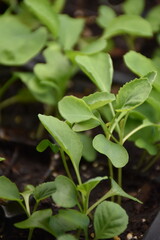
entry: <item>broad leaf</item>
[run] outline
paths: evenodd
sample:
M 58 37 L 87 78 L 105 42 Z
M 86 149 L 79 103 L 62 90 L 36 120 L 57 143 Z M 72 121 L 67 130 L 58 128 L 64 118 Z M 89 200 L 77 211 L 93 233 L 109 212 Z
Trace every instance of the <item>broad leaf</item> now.
M 145 75 L 149 72 L 157 72 L 157 74 L 156 78 L 154 82 L 154 86 L 159 89 L 160 89 L 160 82 L 159 84 L 160 78 L 160 70 L 156 67 L 154 63 L 151 59 L 146 57 L 141 54 L 134 51 L 129 51 L 128 53 L 124 55 L 124 59 L 125 63 L 129 69 L 139 76 L 141 76 L 141 77 Z
M 97 177 L 92 179 L 91 179 L 86 182 L 82 184 L 77 186 L 77 188 L 81 193 L 82 191 L 83 195 L 87 195 L 87 194 L 89 195 L 92 190 L 103 180 L 105 180 L 109 178 L 107 177 Z
M 92 138 L 86 134 L 80 133 L 78 134 L 80 138 L 83 145 L 83 150 L 82 155 L 85 159 L 86 160 L 89 162 L 91 162 L 95 160 L 96 158 L 96 152 L 94 148 L 93 147 L 92 142 Z
M 59 206 L 67 208 L 74 207 L 77 203 L 78 202 L 77 197 L 77 192 L 76 187 L 72 181 L 68 178 L 64 176 L 58 176 L 55 181 L 56 192 L 52 194 L 52 197 L 56 204 Z
M 71 50 L 77 42 L 79 39 L 79 38 L 84 26 L 84 20 L 79 18 L 80 19 L 72 18 L 70 16 L 63 14 L 65 15 L 59 15 L 59 20 L 60 24 L 59 31 L 59 41 L 61 45 L 64 49 L 65 50 Z
M 43 28 L 39 28 L 39 29 L 35 31 L 31 31 L 26 25 L 20 22 L 17 18 L 12 15 L 5 15 L 0 17 L 0 30 L 1 34 L 0 47 L 0 63 L 6 65 L 20 65 L 24 64 L 30 60 L 32 58 L 37 55 L 39 51 L 43 48 L 46 42 L 47 34 L 46 30 Z
M 110 54 L 102 53 L 98 53 L 90 56 L 78 56 L 76 57 L 76 61 L 79 66 L 82 70 L 92 81 L 100 90 L 106 92 L 110 92 L 112 81 L 113 74 L 113 70 L 112 61 L 109 55 Z
M 118 35 L 124 34 L 128 34 L 133 36 L 150 37 L 152 36 L 152 30 L 150 25 L 148 21 L 147 21 L 143 18 L 139 16 L 133 15 L 129 15 L 125 14 L 127 15 L 121 15 L 113 19 L 110 23 L 108 27 L 105 31 L 102 37 L 107 39 Z
M 47 116 L 39 114 L 39 118 L 42 123 L 47 130 L 53 137 L 59 145 L 69 156 L 76 171 L 77 172 L 78 171 L 80 159 L 81 159 L 83 146 L 77 134 L 73 131 L 70 128 L 66 123 L 56 118 L 51 116 Z
M 96 119 L 96 118 L 87 104 L 83 100 L 73 96 L 67 96 L 63 98 L 58 104 L 59 111 L 60 113 L 63 117 L 65 119 L 71 123 L 77 123 L 91 119 Z
M 116 111 L 130 111 L 130 110 L 135 108 L 142 104 L 143 102 L 147 100 L 152 89 L 152 87 L 148 80 L 145 78 L 139 78 L 141 79 L 136 79 L 127 83 L 121 87 L 117 95 L 116 102 Z M 143 92 L 142 90 L 143 88 Z
M 3 176 L 1 176 L 0 179 L 0 198 L 8 200 L 16 201 L 21 202 L 21 199 L 19 191 L 15 183 L 11 182 L 7 177 Z
M 143 12 L 145 5 L 145 0 L 133 0 L 135 1 L 131 0 L 126 0 L 123 4 L 123 6 L 122 6 L 125 13 L 128 14 L 141 15 L 142 11 Z
M 51 196 L 56 190 L 56 186 L 55 182 L 51 181 L 53 182 L 49 182 L 43 183 L 35 187 L 35 189 L 33 193 L 33 195 L 36 200 L 37 201 L 39 202 L 40 201 Z
M 105 92 L 96 92 L 92 94 L 91 94 L 88 96 L 83 97 L 83 100 L 89 105 L 92 110 L 99 108 L 106 105 L 107 104 L 115 100 L 115 95 L 111 93 Z
M 73 128 L 72 129 L 76 132 L 86 131 L 94 128 L 100 125 L 100 122 L 94 119 L 92 119 L 78 123 L 74 124 Z
M 125 210 L 120 206 L 117 204 L 113 202 L 106 201 L 99 204 L 99 205 L 96 210 L 94 216 L 94 222 L 95 236 L 96 234 L 95 239 L 107 239 L 112 238 L 119 235 L 120 234 L 127 228 L 128 221 L 128 217 Z
M 55 38 L 58 34 L 59 24 L 58 16 L 54 11 L 49 1 L 47 0 L 24 0 L 25 3 L 28 7 L 36 16 L 51 32 Z
M 154 7 L 148 12 L 148 13 L 146 17 L 146 18 L 150 23 L 152 27 L 153 32 L 159 32 L 160 24 L 160 13 L 159 15 L 160 11 L 160 6 L 158 5 Z
M 107 6 L 103 5 L 101 5 L 98 10 L 98 16 L 96 20 L 97 23 L 103 28 L 107 28 L 112 20 L 116 17 L 116 15 L 115 11 L 111 8 Z
M 56 215 L 51 217 L 49 222 L 50 228 L 52 228 L 55 233 L 56 231 L 56 236 L 59 236 L 68 231 L 70 231 L 78 229 L 87 229 L 87 228 L 89 224 L 89 218 L 84 214 L 77 211 L 77 210 L 68 209 L 66 210 L 61 210 L 60 209 L 59 214 Z
M 65 235 L 61 235 L 61 236 L 56 239 L 58 240 L 76 240 L 78 239 L 73 236 L 74 235 L 67 234 L 63 234 Z
M 54 230 L 50 227 L 49 222 L 50 219 L 52 215 L 52 210 L 50 209 L 46 209 L 44 210 L 40 210 L 35 212 L 27 219 L 21 222 L 14 224 L 17 228 L 26 229 L 35 228 L 39 228 L 44 230 L 48 232 L 54 236 L 55 236 Z
M 128 159 L 129 157 L 127 152 L 125 148 L 119 144 L 115 143 L 112 142 L 106 139 L 104 135 L 100 134 L 93 139 L 93 145 L 96 150 L 101 153 L 105 155 L 109 158 L 112 163 L 114 167 L 118 168 L 122 168 L 123 167 L 128 163 Z
M 41 152 L 45 151 L 49 146 L 53 152 L 56 153 L 59 151 L 59 146 L 58 148 L 57 144 L 55 144 L 51 143 L 48 139 L 45 139 L 43 140 L 37 145 L 36 150 L 40 152 Z

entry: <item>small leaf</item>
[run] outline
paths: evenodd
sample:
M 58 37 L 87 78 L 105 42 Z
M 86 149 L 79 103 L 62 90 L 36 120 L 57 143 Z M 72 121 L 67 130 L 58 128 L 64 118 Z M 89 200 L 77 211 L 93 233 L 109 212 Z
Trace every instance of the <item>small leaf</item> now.
M 46 139 L 42 140 L 37 146 L 36 149 L 38 152 L 42 152 L 45 151 L 49 146 L 53 152 L 56 153 L 59 151 L 59 146 L 58 148 L 57 144 L 55 144 L 51 143 L 48 139 Z
M 104 39 L 97 39 L 93 40 L 94 41 L 88 43 L 84 48 L 82 48 L 80 52 L 77 52 L 77 56 L 78 55 L 82 53 L 82 55 L 84 54 L 86 55 L 95 54 L 105 49 L 107 45 L 107 41 Z
M 4 161 L 5 159 L 6 158 L 0 157 L 0 161 Z
M 143 12 L 145 5 L 145 0 L 133 0 L 135 1 L 130 0 L 126 0 L 123 4 L 123 6 L 122 6 L 125 13 L 128 14 L 141 15 L 142 11 Z
M 14 15 L 10 15 L 7 14 L 0 16 L 0 30 L 1 34 L 0 49 L 0 63 L 6 65 L 20 65 L 24 64 L 37 55 L 39 51 L 43 48 L 46 42 L 47 38 L 47 33 L 46 29 L 42 28 L 40 28 L 34 31 L 31 31 L 30 28 L 21 22 Z
M 99 108 L 106 105 L 107 104 L 115 100 L 115 95 L 111 93 L 105 92 L 96 92 L 92 94 L 91 94 L 88 96 L 83 97 L 83 100 L 89 105 L 92 110 Z
M 68 231 L 70 231 L 78 229 L 85 229 L 88 227 L 89 223 L 89 218 L 84 214 L 77 211 L 77 210 L 68 209 L 66 210 L 61 210 L 60 209 L 59 214 L 56 215 L 51 217 L 50 220 L 50 224 L 49 222 L 50 228 L 52 228 L 55 233 L 56 231 L 56 236 L 59 236 Z
M 111 8 L 107 6 L 103 5 L 101 5 L 98 10 L 98 16 L 96 20 L 97 24 L 103 28 L 107 28 L 112 20 L 116 17 L 116 15 L 115 11 Z
M 69 234 L 63 234 L 65 235 L 61 235 L 61 236 L 56 239 L 58 240 L 76 240 L 78 239 L 73 236 Z
M 82 152 L 83 146 L 78 136 L 65 122 L 61 121 L 56 118 L 51 116 L 47 116 L 39 114 L 38 116 L 40 120 L 49 133 L 50 133 L 62 149 L 67 153 L 71 160 L 76 172 L 77 172 L 79 168 L 79 164 L 82 154 Z
M 133 15 L 129 15 L 125 14 L 127 15 L 121 15 L 113 19 L 110 23 L 108 27 L 105 31 L 103 35 L 103 38 L 107 39 L 112 37 L 115 36 L 123 34 L 128 34 L 132 36 L 151 37 L 152 35 L 152 30 L 150 25 L 148 21 L 147 21 L 143 18 L 139 16 Z
M 113 70 L 112 61 L 109 55 L 110 54 L 102 53 L 98 53 L 90 56 L 78 56 L 76 57 L 76 61 L 79 66 L 81 69 L 91 80 L 100 90 L 106 92 L 110 92 L 112 81 L 113 74 Z
M 24 188 L 26 189 L 20 194 L 22 195 L 24 199 L 27 212 L 30 217 L 30 204 L 29 203 L 30 197 L 33 193 L 35 188 L 34 187 L 33 185 L 28 185 Z
M 157 150 L 158 150 L 156 145 L 154 143 L 154 145 L 150 143 L 150 142 L 145 139 L 141 138 L 139 138 L 135 141 L 135 145 L 139 148 L 145 149 L 150 155 L 155 155 L 157 154 Z
M 73 128 L 72 126 L 73 131 L 77 132 L 86 131 L 94 128 L 100 125 L 100 122 L 99 121 L 94 119 L 92 119 L 78 123 L 74 124 Z
M 77 190 L 83 193 L 83 195 L 91 194 L 89 193 L 103 180 L 105 180 L 109 178 L 107 177 L 97 177 L 92 179 L 91 179 L 86 182 L 82 184 L 77 186 Z
M 8 200 L 16 201 L 20 202 L 22 201 L 20 195 L 19 191 L 15 183 L 11 182 L 7 177 L 3 176 L 1 176 L 0 179 L 0 198 Z
M 126 229 L 128 222 L 128 217 L 125 210 L 120 206 L 117 204 L 113 202 L 105 201 L 98 205 L 98 206 L 96 209 L 94 216 L 94 223 L 95 235 L 96 235 L 95 239 L 107 239 L 112 238 L 119 235 L 120 234 Z
M 128 163 L 128 159 L 129 157 L 127 152 L 125 148 L 119 144 L 115 143 L 112 142 L 106 139 L 104 135 L 100 134 L 93 139 L 93 145 L 96 150 L 101 153 L 105 155 L 109 158 L 112 163 L 114 167 L 118 168 L 122 168 L 123 167 Z
M 76 187 L 72 181 L 68 178 L 62 175 L 63 176 L 58 176 L 55 181 L 56 192 L 52 194 L 52 197 L 56 204 L 59 206 L 67 208 L 74 207 L 77 203 L 78 202 L 77 197 L 77 192 Z
M 59 111 L 60 113 L 63 117 L 65 119 L 71 123 L 76 123 L 84 121 L 91 119 L 95 119 L 96 118 L 93 114 L 91 110 L 87 104 L 83 100 L 73 96 L 67 96 L 63 98 L 58 104 Z
M 159 15 L 160 10 L 160 6 L 158 5 L 154 7 L 147 13 L 146 18 L 149 22 L 151 24 L 153 32 L 159 32 L 160 24 L 160 13 Z
M 96 158 L 96 152 L 92 145 L 92 138 L 89 136 L 88 135 L 79 133 L 80 134 L 78 134 L 80 138 L 83 145 L 83 150 L 82 155 L 85 159 L 86 160 L 89 162 L 91 162 L 95 160 Z
M 46 209 L 44 210 L 40 210 L 35 212 L 27 219 L 21 222 L 14 224 L 17 228 L 26 229 L 35 228 L 39 228 L 44 230 L 48 232 L 54 236 L 55 236 L 54 230 L 50 227 L 49 222 L 50 219 L 52 215 L 52 210 L 50 209 Z
M 124 85 L 120 89 L 117 95 L 116 102 L 116 111 L 128 111 L 137 107 L 147 100 L 152 89 L 152 87 L 150 83 L 148 82 L 146 78 L 139 78 L 141 79 L 136 79 L 129 82 Z M 143 92 L 142 90 L 143 88 Z
M 47 0 L 26 0 L 24 1 L 27 6 L 36 16 L 51 32 L 55 38 L 58 34 L 59 24 L 58 16 L 54 11 L 49 1 Z
M 33 191 L 33 195 L 36 200 L 36 201 L 40 201 L 51 196 L 56 190 L 56 185 L 54 181 L 50 182 L 43 183 L 41 184 L 36 187 L 35 188 L 34 193 Z
M 84 20 L 79 18 L 72 18 L 69 16 L 65 14 L 64 14 L 59 15 L 59 20 L 60 24 L 59 29 L 59 41 L 61 45 L 64 49 L 65 50 L 71 50 L 77 42 L 79 39 L 79 38 L 84 26 Z

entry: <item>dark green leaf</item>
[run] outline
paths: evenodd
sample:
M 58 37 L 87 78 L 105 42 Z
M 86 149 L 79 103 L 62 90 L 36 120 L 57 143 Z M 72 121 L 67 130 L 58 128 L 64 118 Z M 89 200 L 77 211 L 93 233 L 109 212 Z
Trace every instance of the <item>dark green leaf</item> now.
M 36 200 L 36 201 L 40 201 L 51 196 L 56 190 L 56 186 L 55 182 L 51 181 L 53 182 L 49 182 L 43 183 L 41 184 L 36 187 L 35 188 L 34 193 L 33 191 L 33 195 Z

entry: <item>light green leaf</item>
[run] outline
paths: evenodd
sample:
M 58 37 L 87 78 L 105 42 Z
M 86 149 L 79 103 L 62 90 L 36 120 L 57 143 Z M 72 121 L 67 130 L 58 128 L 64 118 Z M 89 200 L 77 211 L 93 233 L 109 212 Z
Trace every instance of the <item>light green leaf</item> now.
M 33 185 L 28 185 L 24 188 L 26 189 L 20 194 L 23 196 L 27 212 L 30 217 L 30 202 L 29 199 L 30 201 L 30 196 L 33 194 L 34 190 L 35 189 Z
M 89 105 L 92 110 L 99 108 L 106 105 L 107 104 L 115 100 L 115 95 L 111 93 L 105 92 L 96 92 L 92 94 L 91 94 L 88 96 L 83 97 L 83 100 Z
M 80 133 L 78 134 L 80 138 L 82 143 L 83 143 L 83 150 L 82 155 L 86 161 L 87 160 L 89 162 L 91 162 L 95 160 L 96 158 L 96 152 L 92 145 L 92 138 L 86 134 Z
M 103 28 L 107 28 L 112 20 L 116 17 L 116 15 L 115 11 L 111 8 L 107 6 L 103 5 L 101 5 L 98 10 L 98 16 L 96 20 L 97 24 Z
M 76 240 L 78 239 L 73 236 L 69 234 L 63 234 L 65 235 L 61 235 L 61 236 L 56 239 L 58 240 Z
M 76 57 L 76 61 L 79 66 L 81 69 L 91 80 L 100 90 L 106 92 L 110 92 L 112 81 L 113 74 L 113 70 L 112 61 L 109 55 L 110 54 L 102 53 L 98 53 L 90 56 L 78 56 Z
M 142 11 L 143 12 L 145 5 L 145 1 L 143 0 L 133 0 L 135 1 L 129 0 L 125 0 L 125 1 L 122 6 L 124 11 L 126 14 L 130 14 L 141 15 Z
M 91 120 L 87 120 L 79 123 L 73 124 L 75 125 L 71 128 L 76 132 L 86 131 L 94 128 L 100 125 L 100 122 L 94 119 L 89 119 Z
M 11 15 L 4 15 L 0 16 L 0 30 L 1 34 L 0 47 L 0 63 L 6 65 L 20 65 L 24 64 L 30 60 L 32 58 L 37 55 L 39 51 L 43 48 L 46 42 L 47 34 L 46 30 L 43 28 L 39 28 L 39 29 L 35 31 L 31 31 L 27 26 L 19 21 L 15 16 Z
M 129 159 L 128 153 L 124 147 L 119 144 L 115 143 L 112 142 L 106 139 L 104 135 L 100 134 L 93 139 L 93 147 L 99 152 L 105 155 L 109 158 L 112 163 L 114 167 L 119 168 L 121 168 L 125 166 L 128 162 L 128 157 Z
M 76 187 L 72 181 L 68 178 L 62 175 L 63 176 L 58 176 L 55 180 L 55 182 L 56 192 L 52 194 L 52 197 L 55 202 L 57 205 L 62 207 L 69 208 L 74 207 L 77 203 L 78 202 L 77 197 L 77 192 Z
M 143 18 L 139 16 L 133 15 L 129 15 L 125 14 L 127 15 L 121 15 L 113 19 L 110 23 L 108 27 L 105 31 L 103 35 L 103 38 L 107 39 L 115 36 L 124 34 L 128 34 L 132 36 L 149 37 L 153 36 L 152 35 L 152 31 L 151 26 L 148 21 L 147 21 Z
M 87 195 L 87 194 L 89 195 L 92 190 L 103 180 L 105 180 L 109 178 L 107 177 L 97 177 L 92 179 L 91 179 L 86 182 L 82 184 L 77 186 L 77 190 L 81 192 L 82 192 L 83 195 Z
M 98 53 L 106 48 L 107 44 L 107 41 L 104 39 L 95 39 L 95 40 L 93 39 L 92 41 L 87 44 L 84 48 L 83 47 L 79 53 L 77 50 L 77 55 L 82 54 L 82 55 L 85 54 L 85 55 L 88 54 L 86 55 L 94 54 Z
M 1 157 L 0 158 L 0 162 L 5 160 L 5 158 Z
M 140 105 L 145 101 L 147 100 L 152 89 L 152 87 L 148 80 L 145 78 L 139 78 L 141 79 L 136 79 L 129 82 L 124 85 L 120 89 L 117 95 L 116 102 L 116 111 L 130 111 L 130 110 L 135 108 Z M 142 90 L 143 88 L 143 92 Z
M 77 134 L 73 131 L 70 128 L 66 123 L 56 118 L 51 116 L 47 116 L 39 114 L 38 116 L 40 120 L 46 129 L 53 137 L 59 145 L 69 156 L 76 171 L 77 172 L 79 168 L 79 164 L 82 154 L 83 145 L 82 144 Z
M 44 230 L 48 232 L 54 236 L 55 236 L 54 230 L 49 226 L 49 221 L 52 215 L 52 210 L 50 209 L 46 209 L 44 210 L 40 210 L 35 212 L 27 219 L 21 222 L 14 224 L 17 228 L 26 229 L 35 228 L 39 228 Z
M 42 140 L 37 146 L 36 149 L 38 152 L 42 152 L 45 151 L 49 146 L 53 152 L 56 153 L 59 151 L 59 146 L 58 148 L 57 144 L 55 144 L 51 143 L 48 139 L 46 139 Z
M 54 181 L 50 182 L 46 182 L 39 185 L 35 187 L 35 189 L 33 193 L 33 195 L 36 200 L 37 201 L 39 202 L 40 201 L 51 196 L 56 190 L 56 185 Z
M 139 138 L 135 141 L 135 145 L 139 148 L 145 149 L 150 155 L 156 155 L 157 153 L 157 147 L 154 143 L 154 145 L 150 143 L 150 142 L 145 139 L 141 138 Z
M 71 50 L 77 42 L 79 39 L 79 38 L 84 26 L 84 20 L 79 18 L 80 19 L 72 18 L 70 16 L 63 14 L 64 15 L 59 15 L 60 28 L 59 29 L 59 41 L 62 46 L 64 49 L 65 50 Z
M 127 228 L 128 221 L 128 217 L 125 210 L 120 206 L 117 204 L 113 202 L 106 201 L 99 204 L 99 205 L 96 209 L 94 216 L 94 223 L 95 235 L 96 235 L 95 239 L 107 239 L 112 238 L 119 235 L 120 234 Z
M 154 82 L 154 86 L 158 89 L 160 89 L 160 69 L 157 68 L 154 63 L 151 59 L 146 57 L 141 54 L 134 51 L 129 51 L 128 53 L 124 55 L 124 59 L 125 63 L 129 69 L 139 76 L 143 76 L 150 72 L 157 72 L 157 74 L 156 78 Z
M 19 191 L 15 183 L 11 182 L 7 177 L 3 176 L 1 176 L 0 179 L 0 198 L 4 199 L 9 200 L 20 202 L 22 201 L 20 195 Z
M 49 1 L 47 0 L 25 0 L 24 2 L 37 18 L 50 30 L 54 37 L 56 37 L 58 35 L 59 27 L 59 23 L 58 16 L 54 11 Z
M 154 7 L 147 13 L 146 18 L 150 23 L 152 27 L 153 32 L 159 32 L 160 26 L 160 13 L 159 15 L 160 11 L 160 5 L 158 5 Z
M 67 0 L 54 0 L 53 5 L 53 9 L 54 9 L 56 13 L 58 13 L 62 12 L 63 9 L 65 5 L 66 1 Z
M 18 73 L 17 75 L 21 80 L 24 83 L 35 98 L 38 101 L 46 104 L 53 105 L 57 104 L 57 102 L 59 99 L 60 94 L 59 92 L 59 88 L 56 83 L 47 81 L 40 81 L 34 74 L 30 73 Z
M 56 232 L 56 236 L 59 236 L 65 233 L 65 232 L 74 230 L 79 229 L 85 229 L 88 227 L 89 223 L 89 218 L 84 214 L 77 211 L 77 210 L 68 209 L 66 210 L 61 210 L 60 209 L 59 214 L 56 215 L 51 217 L 50 220 L 49 224 L 52 229 Z
M 77 123 L 91 119 L 96 119 L 96 118 L 87 104 L 83 100 L 73 96 L 67 96 L 63 98 L 63 99 L 59 101 L 58 106 L 60 114 L 62 115 L 64 119 L 65 119 L 71 123 Z

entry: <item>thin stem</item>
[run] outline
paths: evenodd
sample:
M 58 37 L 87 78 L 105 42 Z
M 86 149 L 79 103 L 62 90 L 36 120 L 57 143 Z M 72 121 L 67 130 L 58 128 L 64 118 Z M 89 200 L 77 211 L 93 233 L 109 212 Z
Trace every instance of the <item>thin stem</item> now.
M 160 155 L 160 153 L 156 155 L 149 163 L 150 164 L 146 164 L 148 165 L 142 170 L 142 172 L 146 172 L 151 166 L 152 168 L 152 164 L 153 166 L 155 162 L 159 159 Z
M 3 86 L 1 86 L 0 91 L 0 97 L 2 97 L 6 90 L 12 85 L 15 80 L 17 80 L 17 78 L 14 74 L 10 79 L 9 78 Z
M 141 125 L 134 129 L 123 138 L 123 145 L 125 141 L 129 138 L 135 133 L 141 129 L 147 127 L 147 125 L 142 125 L 144 124 Z
M 1 110 L 9 106 L 18 102 L 20 102 L 19 96 L 15 96 L 11 97 L 7 99 L 0 103 L 0 110 Z
M 29 231 L 28 240 L 31 240 L 32 238 L 33 233 L 34 229 L 35 228 L 30 228 Z
M 114 130 L 114 129 L 116 125 L 118 133 L 120 133 L 120 128 L 118 122 L 115 117 L 116 117 L 116 116 L 112 103 L 109 103 L 109 106 L 112 114 L 115 119 L 113 126 L 112 124 L 113 129 L 112 130 L 110 129 L 111 134 L 113 130 Z
M 63 150 L 61 149 L 60 148 L 60 152 L 63 163 L 64 167 L 68 177 L 73 181 L 73 179 L 70 172 L 67 164 L 65 155 Z
M 118 168 L 118 184 L 122 189 L 122 168 Z M 121 204 L 121 196 L 118 196 L 118 204 Z

